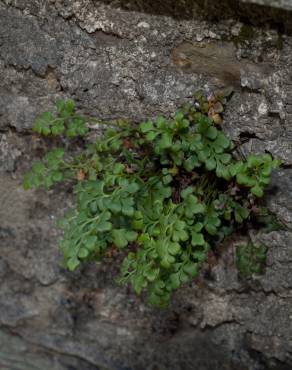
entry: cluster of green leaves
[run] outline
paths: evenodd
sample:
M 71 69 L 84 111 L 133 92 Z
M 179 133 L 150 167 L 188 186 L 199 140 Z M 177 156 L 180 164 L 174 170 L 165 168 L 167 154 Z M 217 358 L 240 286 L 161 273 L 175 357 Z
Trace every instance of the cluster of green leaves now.
M 44 185 L 47 190 L 54 184 L 63 180 L 64 178 L 64 171 L 66 167 L 64 160 L 64 156 L 65 152 L 63 148 L 56 148 L 51 151 L 47 153 L 42 161 L 38 161 L 34 163 L 30 172 L 25 175 L 24 182 L 24 188 L 27 189 L 34 187 L 38 188 L 39 186 Z
M 137 294 L 147 291 L 150 302 L 162 306 L 167 304 L 173 291 L 197 276 L 203 263 L 207 261 L 209 251 L 251 217 L 255 203 L 269 183 L 272 170 L 280 165 L 279 161 L 273 159 L 269 154 L 251 155 L 245 160 L 238 161 L 233 157 L 234 146 L 221 129 L 208 115 L 207 102 L 201 97 L 199 103 L 186 105 L 171 119 L 160 117 L 153 121 L 149 120 L 136 125 L 125 122 L 112 122 L 99 139 L 77 155 L 64 154 L 63 149 L 58 148 L 48 153 L 42 161 L 35 164 L 25 180 L 26 188 L 44 186 L 48 189 L 56 182 L 66 179 L 75 179 L 76 207 L 60 223 L 64 230 L 64 237 L 60 244 L 66 266 L 73 271 L 84 261 L 99 260 L 113 248 L 125 251 L 119 282 L 132 285 Z M 70 137 L 86 134 L 85 119 L 79 120 L 72 109 L 72 102 L 58 102 L 58 116 L 48 123 L 36 121 L 35 131 L 47 135 L 65 134 Z M 57 121 L 61 129 L 53 130 Z M 74 136 L 70 133 L 74 125 Z M 212 102 L 212 109 L 217 103 Z
M 70 138 L 72 138 L 85 135 L 88 131 L 84 117 L 80 116 L 75 113 L 75 105 L 74 101 L 70 100 L 65 101 L 63 100 L 58 100 L 56 104 L 56 113 L 54 114 L 51 112 L 45 112 L 40 115 L 36 120 L 33 130 L 38 133 L 45 136 L 51 135 L 55 136 L 60 135 L 64 135 Z
M 270 183 L 270 178 L 272 170 L 279 166 L 279 161 L 272 159 L 271 155 L 266 154 L 261 156 L 249 155 L 247 162 L 239 161 L 230 167 L 230 172 L 232 176 L 236 176 L 236 180 L 238 184 L 246 186 L 251 188 L 251 193 L 258 197 L 263 197 L 265 187 Z
M 263 273 L 264 268 L 266 264 L 267 252 L 267 248 L 264 244 L 258 245 L 251 243 L 237 247 L 236 252 L 236 260 L 238 269 L 240 273 L 243 277 L 250 277 L 254 274 L 259 274 Z

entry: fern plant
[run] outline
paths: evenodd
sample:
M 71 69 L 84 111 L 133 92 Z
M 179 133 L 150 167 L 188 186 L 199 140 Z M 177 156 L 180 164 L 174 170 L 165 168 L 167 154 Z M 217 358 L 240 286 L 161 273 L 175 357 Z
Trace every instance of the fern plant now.
M 100 261 L 111 248 L 125 251 L 119 279 L 120 283 L 131 284 L 138 295 L 146 291 L 151 304 L 163 306 L 168 303 L 173 291 L 197 276 L 203 263 L 208 260 L 208 252 L 250 218 L 258 198 L 262 197 L 269 182 L 272 170 L 281 164 L 269 154 L 251 155 L 239 161 L 234 156 L 234 145 L 223 132 L 220 126 L 225 98 L 219 94 L 206 98 L 201 92 L 192 104 L 185 105 L 170 119 L 163 117 L 145 121 L 137 125 L 124 121 L 110 122 L 94 144 L 88 144 L 81 154 L 65 153 L 64 148 L 56 148 L 46 154 L 43 160 L 35 163 L 30 173 L 25 175 L 24 188 L 37 188 L 43 185 L 47 189 L 61 181 L 73 180 L 77 206 L 60 223 L 65 235 L 60 243 L 65 265 L 72 271 L 76 269 L 85 261 Z M 74 101 L 58 101 L 56 115 L 46 112 L 36 120 L 34 131 L 45 136 L 65 136 L 69 139 L 87 134 L 90 119 L 76 114 Z

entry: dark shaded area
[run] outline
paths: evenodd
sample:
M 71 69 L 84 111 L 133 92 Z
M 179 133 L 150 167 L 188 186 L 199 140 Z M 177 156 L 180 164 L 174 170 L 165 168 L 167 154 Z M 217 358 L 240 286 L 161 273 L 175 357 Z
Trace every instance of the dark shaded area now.
M 249 3 L 242 3 L 237 0 L 224 0 L 220 1 L 208 0 L 163 0 L 165 1 L 149 0 L 95 0 L 95 2 L 101 2 L 114 7 L 120 7 L 125 10 L 142 12 L 157 15 L 161 15 L 170 16 L 180 20 L 189 20 L 200 17 L 200 18 L 214 22 L 218 22 L 223 19 L 236 19 L 248 24 L 266 26 L 277 29 L 281 32 L 291 34 L 292 30 L 292 11 Z

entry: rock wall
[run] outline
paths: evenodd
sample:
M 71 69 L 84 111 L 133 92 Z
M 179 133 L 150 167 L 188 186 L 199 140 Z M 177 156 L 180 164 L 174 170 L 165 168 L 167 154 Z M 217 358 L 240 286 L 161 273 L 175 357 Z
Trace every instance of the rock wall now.
M 282 9 L 288 10 L 292 10 L 292 4 L 291 0 L 241 0 L 242 2 L 253 3 L 261 5 L 264 5 L 272 7 L 276 7 Z
M 38 112 L 51 109 L 57 97 L 72 97 L 80 110 L 102 119 L 129 118 L 136 121 L 159 114 L 169 115 L 198 88 L 209 89 L 233 85 L 234 93 L 226 111 L 224 129 L 241 147 L 243 153 L 268 151 L 285 162 L 283 168 L 276 173 L 267 200 L 268 208 L 291 229 L 292 223 L 292 38 L 289 34 L 291 14 L 282 10 L 229 1 L 218 3 L 198 0 L 174 1 L 15 0 L 0 0 L 0 304 L 0 368 L 7 370 L 222 370 L 290 370 L 292 366 L 292 232 L 285 230 L 266 234 L 252 232 L 250 236 L 269 245 L 267 269 L 265 275 L 248 280 L 239 279 L 234 260 L 235 242 L 220 249 L 211 269 L 206 268 L 200 278 L 176 293 L 170 307 L 165 310 L 152 309 L 128 289 L 116 286 L 113 280 L 117 268 L 112 260 L 102 265 L 89 264 L 73 274 L 63 270 L 57 244 L 60 233 L 55 226 L 55 220 L 73 204 L 69 187 L 59 187 L 49 193 L 23 190 L 21 184 L 23 174 L 35 159 L 40 157 L 51 143 L 32 134 L 30 129 Z

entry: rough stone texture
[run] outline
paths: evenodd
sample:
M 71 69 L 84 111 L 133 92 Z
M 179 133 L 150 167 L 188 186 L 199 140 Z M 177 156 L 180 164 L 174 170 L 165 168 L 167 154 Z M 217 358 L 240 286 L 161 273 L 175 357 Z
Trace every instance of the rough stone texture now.
M 282 8 L 280 9 L 292 10 L 292 1 L 290 0 L 241 0 L 242 2 L 259 4 L 260 5 L 264 5 L 268 6 Z
M 51 108 L 57 97 L 73 97 L 82 111 L 93 114 L 101 119 L 129 118 L 135 121 L 159 114 L 169 115 L 198 88 L 209 89 L 233 85 L 234 93 L 226 111 L 224 129 L 236 141 L 241 144 L 242 153 L 268 151 L 283 160 L 285 167 L 276 173 L 266 204 L 288 227 L 292 228 L 292 124 L 292 37 L 266 25 L 259 27 L 242 24 L 242 11 L 259 12 L 274 25 L 291 18 L 289 13 L 275 13 L 281 18 L 272 18 L 266 9 L 238 5 L 238 18 L 233 0 L 220 4 L 223 10 L 231 8 L 232 14 L 212 23 L 216 10 L 215 1 L 204 19 L 209 3 L 199 11 L 203 1 L 178 1 L 152 2 L 148 1 L 34 0 L 1 0 L 0 8 L 0 255 L 0 368 L 6 370 L 126 370 L 231 370 L 287 370 L 292 368 L 292 234 L 289 230 L 264 234 L 250 233 L 251 238 L 265 242 L 269 247 L 266 274 L 247 281 L 239 278 L 235 265 L 235 248 L 239 241 L 229 243 L 220 249 L 211 269 L 207 269 L 198 280 L 176 293 L 170 308 L 162 311 L 149 307 L 127 289 L 116 286 L 112 279 L 117 269 L 111 260 L 102 266 L 88 265 L 72 275 L 62 268 L 57 243 L 60 233 L 55 227 L 55 221 L 72 203 L 70 189 L 60 187 L 48 193 L 22 190 L 21 179 L 33 160 L 41 155 L 51 144 L 34 136 L 29 130 L 37 113 Z M 226 62 L 235 73 L 231 79 L 225 74 Z M 204 64 L 198 63 L 198 54 Z

